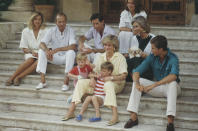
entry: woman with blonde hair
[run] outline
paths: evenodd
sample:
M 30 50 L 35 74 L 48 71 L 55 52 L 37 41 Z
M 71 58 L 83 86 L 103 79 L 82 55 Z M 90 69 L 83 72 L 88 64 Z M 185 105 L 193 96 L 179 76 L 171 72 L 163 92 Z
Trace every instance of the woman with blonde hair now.
M 76 105 L 76 104 L 81 103 L 81 99 L 83 95 L 87 93 L 89 94 L 93 94 L 94 90 L 93 86 L 94 86 L 96 82 L 94 78 L 97 77 L 101 69 L 101 64 L 107 61 L 112 63 L 114 67 L 114 69 L 111 75 L 104 78 L 103 77 L 104 83 L 104 91 L 105 93 L 104 106 L 110 107 L 112 110 L 112 119 L 106 124 L 110 126 L 115 124 L 119 122 L 117 110 L 116 94 L 121 92 L 123 89 L 125 84 L 125 80 L 127 75 L 127 65 L 126 60 L 124 56 L 118 52 L 119 48 L 119 42 L 117 37 L 113 35 L 107 35 L 102 41 L 103 47 L 104 45 L 105 52 L 98 57 L 95 64 L 94 72 L 96 75 L 90 76 L 90 79 L 79 80 L 74 91 L 71 105 L 66 115 L 63 119 L 63 120 L 67 120 L 74 117 L 74 113 Z
M 19 86 L 21 78 L 22 78 L 31 73 L 35 71 L 37 65 L 38 51 L 40 42 L 42 38 L 43 38 L 47 31 L 46 27 L 45 29 L 44 19 L 43 15 L 39 12 L 34 12 L 30 18 L 29 22 L 28 23 L 28 27 L 27 27 L 22 31 L 22 35 L 19 48 L 21 48 L 23 51 L 25 55 L 25 60 L 10 77 L 6 82 L 5 85 L 8 86 L 12 85 L 13 83 L 15 86 Z

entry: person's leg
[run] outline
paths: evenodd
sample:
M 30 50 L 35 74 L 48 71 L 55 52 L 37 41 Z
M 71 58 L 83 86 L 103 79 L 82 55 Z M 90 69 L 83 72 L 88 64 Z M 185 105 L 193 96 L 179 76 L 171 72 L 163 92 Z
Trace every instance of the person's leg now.
M 33 65 L 31 65 L 27 68 L 25 69 L 27 70 L 25 70 L 15 78 L 14 83 L 14 85 L 19 85 L 20 84 L 20 80 L 27 75 L 35 71 L 36 69 L 37 64 L 37 60 L 36 60 L 31 64 Z
M 102 106 L 103 100 L 102 98 L 97 96 L 93 96 L 92 98 L 92 102 L 94 106 L 96 112 L 96 116 L 97 118 L 101 117 L 100 111 L 99 108 L 101 104 Z
M 32 58 L 28 58 L 30 59 L 25 60 L 17 69 L 12 76 L 8 79 L 6 83 L 12 83 L 15 78 L 25 70 L 27 69 L 25 68 L 27 68 L 34 63 L 35 60 Z
M 47 61 L 48 63 L 47 57 L 45 53 L 41 48 L 38 52 L 38 63 L 36 68 L 36 72 L 40 73 L 41 79 L 41 83 L 43 83 L 44 85 L 45 81 L 45 75 L 47 67 Z
M 75 56 L 76 56 L 75 52 L 72 50 L 70 50 L 66 52 L 65 59 L 65 74 L 67 75 L 68 72 L 73 68 L 75 60 Z
M 86 110 L 87 110 L 88 106 L 91 102 L 92 100 L 92 96 L 87 96 L 84 102 L 83 103 L 82 108 L 79 114 L 82 115 L 83 115 Z
M 78 80 L 78 81 L 75 88 L 74 93 L 73 91 L 72 103 L 70 107 L 68 112 L 67 112 L 66 116 L 72 116 L 70 115 L 74 114 L 75 109 L 76 105 L 77 104 L 81 102 L 81 100 L 82 96 L 86 93 L 92 94 L 93 92 L 93 88 L 89 86 L 89 84 L 90 80 L 88 79 L 81 79 L 83 80 Z

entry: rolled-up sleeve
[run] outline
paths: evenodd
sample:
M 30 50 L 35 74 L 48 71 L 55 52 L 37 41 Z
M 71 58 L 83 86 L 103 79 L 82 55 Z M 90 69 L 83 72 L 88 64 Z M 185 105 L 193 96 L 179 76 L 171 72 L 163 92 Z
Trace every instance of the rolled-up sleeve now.
M 19 48 L 28 48 L 28 42 L 27 29 L 25 28 L 22 32 L 21 40 L 20 43 Z
M 94 29 L 95 28 L 91 27 L 88 32 L 86 32 L 84 36 L 86 37 L 88 41 L 92 39 L 93 37 L 93 33 Z
M 133 74 L 135 72 L 139 72 L 141 76 L 146 70 L 147 72 L 147 68 L 148 69 L 150 64 L 152 60 L 153 59 L 151 55 L 147 56 L 145 60 L 135 69 L 133 70 Z
M 51 39 L 52 41 L 52 31 L 53 33 L 52 29 L 49 29 L 44 37 L 41 41 L 42 42 L 46 44 L 46 45 L 50 45 Z

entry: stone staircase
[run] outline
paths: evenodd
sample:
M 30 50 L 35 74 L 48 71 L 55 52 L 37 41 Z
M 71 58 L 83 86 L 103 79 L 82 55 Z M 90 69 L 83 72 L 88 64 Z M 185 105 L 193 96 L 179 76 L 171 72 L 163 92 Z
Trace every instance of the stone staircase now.
M 119 118 L 121 122 L 116 125 L 110 127 L 106 126 L 106 122 L 111 118 L 111 111 L 105 107 L 101 108 L 102 118 L 102 122 L 92 123 L 88 123 L 88 118 L 95 115 L 94 109 L 90 106 L 85 114 L 82 122 L 77 122 L 73 119 L 65 122 L 61 121 L 61 119 L 68 109 L 69 105 L 66 104 L 67 97 L 71 95 L 73 90 L 72 83 L 71 81 L 70 90 L 66 92 L 61 92 L 61 85 L 63 84 L 64 70 L 64 66 L 60 66 L 49 64 L 46 79 L 49 87 L 41 90 L 35 90 L 35 86 L 39 83 L 40 79 L 39 75 L 35 73 L 36 74 L 29 75 L 22 80 L 22 84 L 18 87 L 13 86 L 7 87 L 3 84 L 23 60 L 23 55 L 22 51 L 18 49 L 21 32 L 16 32 L 15 39 L 7 41 L 7 49 L 0 49 L 0 127 L 0 131 L 39 131 L 43 130 L 58 131 L 77 131 L 81 130 L 92 131 L 99 131 L 103 130 L 108 131 L 126 130 L 135 131 L 165 131 L 167 120 L 165 115 L 166 111 L 166 104 L 167 102 L 165 98 L 153 98 L 147 95 L 144 95 L 141 100 L 139 116 L 139 120 L 140 124 L 134 128 L 128 129 L 123 128 L 124 124 L 129 118 L 129 114 L 126 110 L 131 89 L 131 83 L 127 83 L 123 92 L 117 95 Z M 180 74 L 182 91 L 182 95 L 178 97 L 177 106 L 177 116 L 175 119 L 175 123 L 176 131 L 193 131 L 198 130 L 198 104 L 197 100 L 198 96 L 198 86 L 197 88 L 198 80 L 198 73 L 197 69 L 198 65 L 198 32 L 198 28 L 182 27 L 170 27 L 152 26 L 152 33 L 156 35 L 161 34 L 167 36 L 170 48 L 177 54 L 180 59 Z M 71 23 L 73 24 L 70 24 L 75 31 L 77 36 L 84 34 L 91 26 L 87 24 Z M 76 115 L 80 111 L 81 105 L 79 105 L 76 111 Z M 112 25 L 112 26 L 118 33 L 118 26 Z M 55 24 L 48 24 L 48 26 L 52 26 Z

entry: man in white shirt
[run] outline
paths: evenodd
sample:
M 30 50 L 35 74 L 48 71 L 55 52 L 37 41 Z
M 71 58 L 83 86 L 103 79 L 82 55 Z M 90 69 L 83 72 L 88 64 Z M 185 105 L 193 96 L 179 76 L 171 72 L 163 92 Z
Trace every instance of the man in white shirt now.
M 58 13 L 56 17 L 56 27 L 51 28 L 46 34 L 45 36 L 41 41 L 40 45 L 40 49 L 38 53 L 38 62 L 36 71 L 41 74 L 41 82 L 36 88 L 36 89 L 40 89 L 46 87 L 45 75 L 46 73 L 47 63 L 50 62 L 50 63 L 60 65 L 65 64 L 65 72 L 66 76 L 67 74 L 73 67 L 75 59 L 75 56 L 76 44 L 74 31 L 68 26 L 66 26 L 67 17 L 66 16 L 64 13 Z M 64 83 L 62 90 L 64 90 L 64 91 L 69 89 L 69 87 Z M 50 49 L 49 47 L 50 45 Z
M 91 16 L 90 20 L 93 26 L 93 27 L 90 28 L 88 32 L 84 33 L 86 34 L 82 36 L 79 38 L 79 50 L 83 53 L 88 54 L 88 58 L 92 63 L 94 59 L 96 59 L 98 53 L 102 53 L 104 52 L 104 48 L 101 42 L 104 37 L 111 34 L 114 35 L 115 35 L 115 31 L 110 27 L 105 24 L 104 25 L 104 20 L 103 16 L 97 13 Z M 94 39 L 94 47 L 89 46 L 86 42 L 85 44 L 85 40 L 90 41 L 88 40 Z

